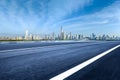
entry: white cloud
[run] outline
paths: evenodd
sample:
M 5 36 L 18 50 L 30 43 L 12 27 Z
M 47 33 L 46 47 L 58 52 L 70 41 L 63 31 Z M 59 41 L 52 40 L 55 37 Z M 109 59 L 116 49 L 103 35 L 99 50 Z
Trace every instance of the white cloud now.
M 83 25 L 87 27 L 88 27 L 88 26 L 93 24 L 93 26 L 96 26 L 101 24 L 105 24 L 107 27 L 108 23 L 109 25 L 112 24 L 120 24 L 120 4 L 119 6 L 120 2 L 120 1 L 118 1 L 116 2 L 111 5 L 107 7 L 106 7 L 100 11 L 93 14 L 84 15 L 84 16 L 77 17 L 70 19 L 64 20 L 55 24 L 54 26 L 61 24 L 63 24 L 69 28 L 69 26 L 73 25 L 71 26 L 75 27 L 76 25 L 80 27 L 80 26 L 83 27 L 80 25 Z
M 60 20 L 64 19 L 65 17 L 70 15 L 79 9 L 81 9 L 86 6 L 90 4 L 92 1 L 93 0 L 82 0 L 84 1 L 78 0 L 51 0 L 48 4 L 48 15 L 47 22 L 46 20 L 45 26 L 54 24 L 55 23 L 59 21 Z

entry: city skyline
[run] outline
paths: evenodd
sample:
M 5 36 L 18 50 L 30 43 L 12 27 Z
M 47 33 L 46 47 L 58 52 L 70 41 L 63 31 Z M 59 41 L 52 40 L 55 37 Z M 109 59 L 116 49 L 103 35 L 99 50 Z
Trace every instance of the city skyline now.
M 21 1 L 15 0 L 1 0 L 0 3 L 0 34 L 5 34 L 3 33 L 10 34 L 24 34 L 25 30 L 29 30 L 31 33 L 36 34 L 49 34 L 53 32 L 57 34 L 58 34 L 60 26 L 62 25 L 65 31 L 74 33 L 75 34 L 83 34 L 88 36 L 92 33 L 94 33 L 100 35 L 106 34 L 109 35 L 114 36 L 112 35 L 119 36 L 120 36 L 120 1 L 118 0 L 102 0 L 104 1 L 98 0 L 83 0 L 85 1 L 79 0 L 61 0 L 63 1 L 55 0 L 39 0 L 41 1 L 35 0 L 19 0 Z
M 29 33 L 29 30 L 26 30 L 24 35 L 13 35 L 9 36 L 11 35 L 5 36 L 6 35 L 0 36 L 0 41 L 49 41 L 64 40 L 68 40 L 83 41 L 88 41 L 92 40 L 101 41 L 119 41 L 120 40 L 120 36 L 114 36 L 116 35 L 111 36 L 106 34 L 101 35 L 97 35 L 94 33 L 92 33 L 88 36 L 83 35 L 85 34 L 79 34 L 81 33 L 77 34 L 76 34 L 69 32 L 65 31 L 62 27 L 61 25 L 59 32 L 57 33 L 59 34 L 53 33 L 55 32 L 48 34 L 43 34 L 45 35 L 37 34 Z

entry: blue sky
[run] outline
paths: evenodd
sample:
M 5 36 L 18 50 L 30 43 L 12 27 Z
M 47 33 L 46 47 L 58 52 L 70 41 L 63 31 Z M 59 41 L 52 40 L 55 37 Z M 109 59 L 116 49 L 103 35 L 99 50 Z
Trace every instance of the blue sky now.
M 30 30 L 28 31 L 34 34 L 48 34 L 53 32 L 58 33 L 61 25 L 62 26 L 63 26 L 64 31 L 66 31 L 66 33 L 71 32 L 75 34 L 78 33 L 86 35 L 88 35 L 92 33 L 95 33 L 99 35 L 104 34 L 120 36 L 120 0 L 0 0 L 0 33 L 15 34 L 24 34 L 25 32 L 25 30 Z

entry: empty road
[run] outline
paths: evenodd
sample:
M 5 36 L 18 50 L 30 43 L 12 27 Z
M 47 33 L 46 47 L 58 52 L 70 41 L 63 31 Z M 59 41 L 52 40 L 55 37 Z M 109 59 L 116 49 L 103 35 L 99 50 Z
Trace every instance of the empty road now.
M 0 80 L 48 80 L 80 64 L 85 61 L 90 59 L 100 54 L 105 51 L 110 49 L 120 44 L 120 42 L 114 41 L 107 41 L 99 42 L 95 41 L 97 42 L 41 42 L 23 43 L 0 43 Z M 119 55 L 120 48 L 118 48 L 114 51 L 110 53 L 112 55 L 106 55 L 99 60 L 87 66 L 81 70 L 74 74 L 66 78 L 66 80 L 103 80 L 100 78 L 101 79 L 97 79 L 93 76 L 100 76 L 97 74 L 95 75 L 95 71 L 98 72 L 102 70 L 103 69 L 98 66 L 104 66 L 107 68 L 106 66 L 110 65 L 110 61 L 112 62 L 114 57 Z M 107 80 L 107 74 L 105 78 Z M 112 67 L 109 69 L 112 69 L 113 65 Z M 116 80 L 118 79 L 114 79 L 112 80 Z M 107 60 L 108 59 L 109 59 L 111 60 Z M 117 63 L 116 64 L 118 67 Z

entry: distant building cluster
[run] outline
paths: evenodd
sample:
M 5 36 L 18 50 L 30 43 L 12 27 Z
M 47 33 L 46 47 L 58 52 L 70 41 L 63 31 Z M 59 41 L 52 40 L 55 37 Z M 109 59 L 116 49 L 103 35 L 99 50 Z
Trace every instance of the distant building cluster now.
M 7 36 L 0 36 L 0 40 L 4 40 L 2 41 L 6 40 L 21 41 L 26 41 L 24 40 L 28 41 L 26 40 L 33 41 L 39 40 L 37 41 L 42 40 L 40 41 L 44 40 L 45 41 L 50 40 L 54 40 L 52 41 L 57 40 L 96 40 L 100 41 L 98 40 L 103 41 L 109 41 L 116 40 L 120 40 L 120 37 L 114 36 L 104 35 L 106 34 L 102 35 L 97 35 L 93 33 L 89 36 L 85 36 L 80 34 L 76 34 L 74 35 L 70 32 L 67 34 L 64 32 L 62 26 L 58 35 L 57 35 L 53 32 L 52 34 L 41 36 L 42 35 L 37 35 L 29 34 L 29 32 L 27 29 L 24 36 L 17 36 L 13 37 Z

